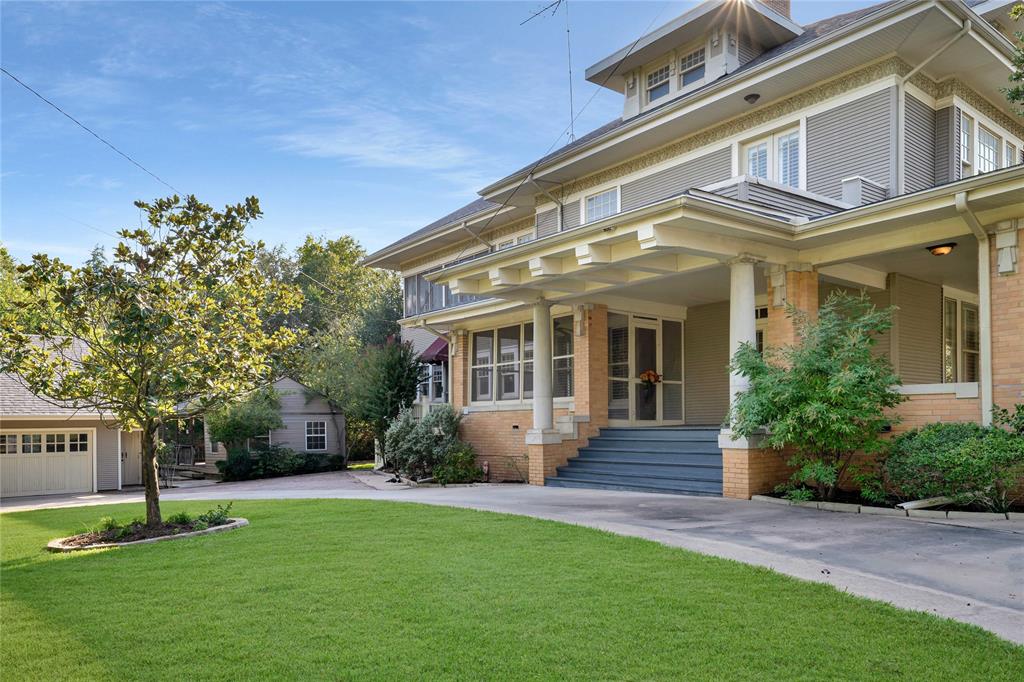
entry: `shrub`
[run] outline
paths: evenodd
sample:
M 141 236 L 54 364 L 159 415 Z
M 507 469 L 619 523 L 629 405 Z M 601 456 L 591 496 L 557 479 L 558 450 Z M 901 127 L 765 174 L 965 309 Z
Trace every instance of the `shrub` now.
M 181 525 L 188 525 L 193 521 L 192 517 L 186 512 L 182 511 L 169 516 L 166 520 L 167 523 Z
M 101 517 L 96 528 L 96 532 L 107 532 L 112 531 L 120 527 L 114 518 L 109 516 Z
M 233 448 L 228 451 L 227 459 L 216 462 L 216 466 L 222 475 L 224 481 L 237 481 L 248 480 L 254 477 L 252 474 L 253 462 L 249 452 L 242 448 Z
M 790 305 L 786 314 L 793 318 L 799 333 L 799 343 L 783 348 L 769 348 L 763 354 L 750 344 L 741 345 L 730 366 L 750 380 L 750 389 L 738 396 L 730 418 L 733 432 L 746 438 L 763 434 L 766 445 L 775 449 L 791 448 L 796 452 L 789 462 L 795 469 L 789 488 L 811 487 L 821 500 L 831 499 L 857 451 L 878 452 L 885 445 L 879 434 L 891 420 L 884 411 L 899 404 L 904 398 L 893 389 L 900 381 L 888 360 L 871 353 L 878 335 L 891 328 L 891 310 L 877 310 L 866 295 L 855 297 L 839 292 L 831 294 L 821 307 L 816 321 Z
M 475 462 L 476 453 L 470 444 L 461 443 L 452 447 L 433 470 L 433 477 L 436 482 L 443 485 L 454 483 L 466 483 L 480 481 L 483 477 L 483 471 Z
M 383 456 L 385 467 L 399 471 L 404 471 L 407 463 L 412 455 L 410 438 L 417 425 L 411 409 L 402 409 L 396 418 L 392 420 L 385 434 L 383 442 Z
M 963 506 L 978 506 L 991 511 L 1004 512 L 1015 502 L 1014 493 L 1024 476 L 1024 437 L 997 427 L 982 427 L 976 424 L 936 423 L 901 435 L 894 440 L 889 454 L 879 465 L 880 476 L 871 494 L 888 494 L 902 500 L 909 500 L 944 496 Z
M 1024 436 L 1024 404 L 1016 404 L 1014 408 L 1014 412 L 1010 413 L 1007 409 L 994 406 L 992 413 L 993 415 L 993 425 L 1003 427 L 1019 436 Z
M 325 461 L 324 455 L 316 453 L 308 453 L 300 454 L 288 448 L 277 445 L 271 445 L 248 451 L 238 448 L 229 451 L 227 459 L 217 462 L 217 466 L 225 481 L 236 481 L 292 475 L 320 470 L 321 463 Z
M 205 527 L 221 525 L 228 523 L 230 519 L 229 515 L 233 502 L 229 502 L 226 506 L 218 505 L 217 507 L 197 516 L 193 526 L 195 530 L 201 530 L 198 524 L 205 524 Z
M 458 440 L 458 428 L 461 418 L 451 406 L 445 405 L 430 411 L 418 422 L 413 418 L 410 410 L 404 410 L 391 423 L 385 434 L 384 445 L 385 465 L 408 477 L 418 479 L 432 476 L 436 478 L 438 469 L 444 465 L 451 463 L 450 457 L 458 450 L 468 448 Z M 458 469 L 461 473 L 464 469 L 459 465 Z

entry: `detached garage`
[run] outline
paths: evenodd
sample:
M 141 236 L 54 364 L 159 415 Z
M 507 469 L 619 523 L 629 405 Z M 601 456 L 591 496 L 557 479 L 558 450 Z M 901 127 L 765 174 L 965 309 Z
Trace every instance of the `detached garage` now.
M 13 378 L 7 375 L 0 375 L 0 497 L 84 493 L 121 488 L 121 433 L 116 427 L 107 423 L 96 413 L 57 406 L 32 394 Z

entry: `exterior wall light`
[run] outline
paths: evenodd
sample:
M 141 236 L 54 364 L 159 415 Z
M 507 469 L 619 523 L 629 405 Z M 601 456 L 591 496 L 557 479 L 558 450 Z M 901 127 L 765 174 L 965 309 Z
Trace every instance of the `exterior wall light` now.
M 933 256 L 942 256 L 947 255 L 952 252 L 957 245 L 954 241 L 949 243 L 946 243 L 927 247 L 927 249 Z

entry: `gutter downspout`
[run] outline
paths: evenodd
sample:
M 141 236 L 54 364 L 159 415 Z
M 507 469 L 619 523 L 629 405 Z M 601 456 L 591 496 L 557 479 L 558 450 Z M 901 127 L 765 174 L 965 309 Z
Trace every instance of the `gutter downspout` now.
M 905 89 L 906 83 L 933 60 L 970 32 L 973 26 L 971 19 L 965 19 L 959 32 L 905 75 L 897 79 L 896 116 L 896 177 L 893 184 L 897 185 L 893 195 L 903 194 L 905 190 L 905 151 L 904 146 L 905 110 L 904 103 L 906 94 Z
M 969 206 L 969 201 L 966 192 L 958 192 L 955 196 L 955 205 L 958 212 L 978 241 L 978 260 L 977 264 L 978 274 L 980 362 L 980 375 L 981 421 L 984 426 L 991 425 L 993 402 L 991 324 L 992 315 L 991 306 L 991 285 L 989 236 Z
M 557 199 L 541 186 L 534 178 L 534 174 L 531 172 L 528 176 L 528 181 L 532 183 L 539 191 L 558 206 L 557 215 L 557 231 L 561 232 L 563 228 L 563 216 L 564 206 L 562 202 Z

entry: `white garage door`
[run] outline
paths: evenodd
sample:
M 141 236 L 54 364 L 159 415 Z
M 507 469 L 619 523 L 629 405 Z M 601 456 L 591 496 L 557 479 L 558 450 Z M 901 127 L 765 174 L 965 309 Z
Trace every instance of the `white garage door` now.
M 0 433 L 0 495 L 6 497 L 84 492 L 93 491 L 93 474 L 95 443 L 95 429 L 59 430 L 25 429 Z

